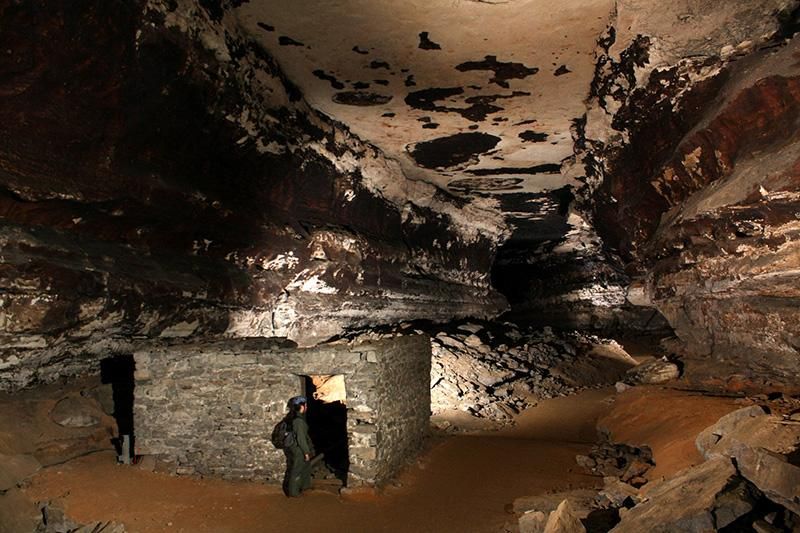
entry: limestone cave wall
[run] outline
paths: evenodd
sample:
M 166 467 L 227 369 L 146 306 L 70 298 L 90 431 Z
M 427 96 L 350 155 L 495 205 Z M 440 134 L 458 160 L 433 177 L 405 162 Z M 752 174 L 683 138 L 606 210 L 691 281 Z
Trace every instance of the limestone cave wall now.
M 308 346 L 339 333 L 344 328 L 423 317 L 438 320 L 459 316 L 496 314 L 506 302 L 488 283 L 493 250 L 506 231 L 502 218 L 475 202 L 457 201 L 429 185 L 407 180 L 397 163 L 383 157 L 376 148 L 350 134 L 347 127 L 310 108 L 274 60 L 213 3 L 184 0 L 172 2 L 13 2 L 0 5 L 0 238 L 0 389 L 11 389 L 95 368 L 99 358 L 114 353 L 131 353 L 142 340 L 154 338 L 236 336 L 279 336 Z
M 581 68 L 557 67 L 547 79 L 525 63 L 500 61 L 501 52 L 441 70 L 447 49 L 427 47 L 409 32 L 421 69 L 412 75 L 376 59 L 379 50 L 354 47 L 330 63 L 396 76 L 369 82 L 391 90 L 392 109 L 366 128 L 340 122 L 320 110 L 346 105 L 339 117 L 357 116 L 364 92 L 345 103 L 326 97 L 342 82 L 323 69 L 303 71 L 295 84 L 275 57 L 311 49 L 261 21 L 270 7 L 233 0 L 142 0 L 126 3 L 21 0 L 0 5 L 0 275 L 0 390 L 94 370 L 103 356 L 133 353 L 141 343 L 157 338 L 282 337 L 308 347 L 353 328 L 420 319 L 497 316 L 511 300 L 511 317 L 528 323 L 598 328 L 673 329 L 680 342 L 672 347 L 694 360 L 687 368 L 698 383 L 727 386 L 790 385 L 799 365 L 798 292 L 800 53 L 794 34 L 800 26 L 797 0 L 756 0 L 740 4 L 715 0 L 682 0 L 654 7 L 650 0 L 620 0 L 599 6 L 588 33 L 609 23 L 597 40 L 592 72 L 586 33 L 575 36 Z M 475 92 L 494 81 L 503 68 L 517 90 L 501 98 L 542 95 L 554 103 L 569 84 L 570 102 L 549 135 L 532 130 L 502 136 L 506 122 L 522 129 L 538 122 L 529 109 L 490 107 L 508 116 L 462 122 L 470 108 L 431 103 L 466 92 L 448 75 Z M 427 179 L 405 152 L 384 152 L 351 132 L 353 127 L 387 143 L 400 110 L 427 136 L 431 126 L 453 128 L 448 137 L 492 140 L 479 155 L 446 143 L 460 165 L 434 165 L 439 181 Z M 440 185 L 510 173 L 521 176 L 492 182 L 498 191 Z M 575 98 L 586 73 L 585 115 L 573 117 Z M 454 123 L 434 123 L 421 112 L 451 113 Z M 300 87 L 327 89 L 313 107 Z M 465 96 L 464 104 L 494 102 L 500 95 Z M 478 9 L 505 9 L 472 4 L 457 13 L 471 18 Z M 367 64 L 347 62 L 350 56 L 370 56 Z M 571 138 L 575 156 L 561 158 Z M 507 156 L 527 166 L 499 163 Z M 344 78 L 356 88 L 368 82 Z
M 598 51 L 597 69 L 586 119 L 577 125 L 578 158 L 587 169 L 586 188 L 595 226 L 609 250 L 624 261 L 626 274 L 643 283 L 642 298 L 662 311 L 680 340 L 674 348 L 686 355 L 689 380 L 707 386 L 734 388 L 797 388 L 796 376 L 800 366 L 798 269 L 800 225 L 800 90 L 800 47 L 792 36 L 797 28 L 798 8 L 790 2 L 752 2 L 740 5 L 705 2 L 680 2 L 666 10 L 668 15 L 685 21 L 680 30 L 668 33 L 657 26 L 664 15 L 649 16 L 641 1 L 618 2 L 617 24 L 608 28 Z M 694 4 L 715 4 L 715 26 Z

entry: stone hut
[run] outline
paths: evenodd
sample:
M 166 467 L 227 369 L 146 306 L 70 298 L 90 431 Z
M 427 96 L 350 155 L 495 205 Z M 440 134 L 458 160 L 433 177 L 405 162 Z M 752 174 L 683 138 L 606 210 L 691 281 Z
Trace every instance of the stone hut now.
M 380 484 L 396 473 L 419 450 L 429 425 L 431 348 L 427 336 L 414 335 L 386 338 L 356 345 L 344 343 L 296 349 L 269 339 L 241 339 L 198 344 L 176 343 L 155 345 L 135 353 L 134 429 L 136 454 L 153 455 L 172 464 L 176 473 L 209 475 L 233 479 L 280 481 L 286 464 L 283 453 L 272 446 L 269 439 L 272 428 L 285 414 L 287 399 L 300 393 L 311 397 L 308 418 L 317 451 L 324 451 L 328 465 L 347 486 Z

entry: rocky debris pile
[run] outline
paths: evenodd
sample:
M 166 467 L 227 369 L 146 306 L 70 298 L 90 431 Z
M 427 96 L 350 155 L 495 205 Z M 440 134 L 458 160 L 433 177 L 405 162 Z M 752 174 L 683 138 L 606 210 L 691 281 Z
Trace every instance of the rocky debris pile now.
M 626 444 L 612 443 L 604 436 L 600 443 L 594 446 L 588 455 L 578 455 L 575 462 L 593 473 L 604 476 L 604 487 L 599 491 L 584 489 L 523 498 L 514 501 L 513 511 L 519 515 L 518 524 L 507 524 L 507 530 L 524 533 L 602 531 L 607 531 L 619 522 L 619 510 L 633 507 L 642 500 L 638 488 L 648 482 L 643 476 L 654 464 L 651 450 L 647 447 L 637 448 Z
M 700 433 L 695 443 L 706 462 L 686 469 L 674 476 L 650 487 L 645 500 L 628 510 L 620 510 L 620 523 L 613 531 L 617 532 L 640 531 L 644 529 L 655 531 L 706 531 L 719 529 L 766 531 L 792 531 L 800 527 L 800 469 L 797 465 L 797 455 L 800 450 L 800 425 L 793 424 L 789 418 L 767 414 L 760 406 L 750 406 L 725 415 L 716 423 Z
M 570 491 L 565 491 L 516 499 L 513 504 L 513 512 L 519 515 L 518 521 L 514 523 L 506 523 L 505 531 L 517 533 L 578 533 L 586 531 L 607 531 L 619 521 L 617 510 L 609 511 L 598 506 L 597 500 L 598 496 L 596 491 L 585 489 Z
M 613 443 L 605 439 L 600 443 L 594 446 L 588 455 L 576 455 L 576 462 L 585 469 L 606 478 L 618 479 L 623 482 L 638 488 L 648 483 L 644 476 L 649 469 L 655 466 L 652 451 L 646 446 L 640 448 L 621 443 Z
M 724 458 L 718 458 L 684 470 L 674 477 L 655 486 L 648 493 L 648 498 L 632 508 L 620 510 L 621 521 L 612 531 L 622 532 L 659 531 L 716 531 L 731 524 L 739 517 L 752 510 L 752 505 L 740 496 L 744 496 L 743 487 L 735 482 L 736 470 L 731 461 Z
M 698 437 L 696 443 L 698 449 L 704 457 L 709 460 L 721 456 L 733 460 L 741 476 L 763 493 L 766 497 L 800 517 L 800 423 L 788 417 L 780 417 L 766 414 L 760 406 L 751 406 L 734 412 L 722 417 L 718 423 L 702 432 Z
M 523 330 L 510 323 L 468 322 L 431 332 L 432 353 L 431 390 L 432 410 L 434 414 L 449 410 L 463 410 L 474 416 L 502 422 L 509 422 L 514 415 L 538 400 L 571 394 L 583 388 L 613 385 L 630 368 L 637 364 L 616 341 L 578 332 L 556 332 L 547 327 L 536 330 Z
M 752 531 L 769 532 L 797 531 L 800 526 L 800 424 L 796 424 L 797 413 L 780 416 L 768 414 L 761 406 L 751 406 L 729 413 L 697 436 L 696 446 L 706 461 L 680 471 L 669 479 L 650 482 L 645 491 L 623 481 L 626 474 L 618 475 L 622 469 L 611 470 L 615 474 L 604 478 L 605 488 L 591 496 L 584 490 L 517 499 L 514 504 L 514 511 L 518 516 L 518 523 L 506 527 L 507 531 L 530 533 L 548 531 L 551 519 L 565 525 L 571 516 L 577 517 L 580 523 L 571 522 L 568 529 L 550 529 L 570 532 L 593 531 L 611 531 L 615 533 L 662 532 Z M 586 464 L 591 457 L 586 456 L 577 460 Z M 552 514 L 559 508 L 564 519 Z
M 751 405 L 753 404 L 764 405 L 767 410 L 774 413 L 783 413 L 788 420 L 793 421 L 800 421 L 800 394 L 792 396 L 780 391 L 776 391 L 769 394 L 757 394 L 741 399 L 742 405 Z
M 517 413 L 543 399 L 569 395 L 586 388 L 610 386 L 621 380 L 628 370 L 638 364 L 617 341 L 577 331 L 556 331 L 549 327 L 526 329 L 512 323 L 471 319 L 443 325 L 419 322 L 351 331 L 333 340 L 359 343 L 399 334 L 417 333 L 430 335 L 432 352 L 431 385 L 431 409 L 437 424 L 436 415 L 455 410 L 500 424 L 509 424 Z M 442 427 L 452 427 L 448 420 L 440 420 Z

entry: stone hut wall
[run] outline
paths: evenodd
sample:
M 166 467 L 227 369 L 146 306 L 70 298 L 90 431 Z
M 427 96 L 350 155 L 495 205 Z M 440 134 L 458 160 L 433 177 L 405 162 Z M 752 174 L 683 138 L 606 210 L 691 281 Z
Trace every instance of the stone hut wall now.
M 177 473 L 207 475 L 233 479 L 281 480 L 285 466 L 284 454 L 271 445 L 269 438 L 273 425 L 285 415 L 287 399 L 302 392 L 302 376 L 343 374 L 347 389 L 347 423 L 350 469 L 348 485 L 379 483 L 391 476 L 416 448 L 409 444 L 420 440 L 427 430 L 429 402 L 424 409 L 412 409 L 396 407 L 394 403 L 412 401 L 408 393 L 398 393 L 396 388 L 417 390 L 420 384 L 427 387 L 429 378 L 421 379 L 418 370 L 430 363 L 430 345 L 425 337 L 398 337 L 371 342 L 367 345 L 331 344 L 306 349 L 288 348 L 268 339 L 243 339 L 201 344 L 161 344 L 136 353 L 134 427 L 136 453 L 157 456 L 172 463 Z M 389 416 L 400 416 L 409 428 L 398 431 L 395 422 L 381 425 L 384 409 Z M 396 373 L 392 379 L 381 379 L 381 372 Z M 395 356 L 403 360 L 389 363 Z M 387 388 L 382 383 L 398 383 Z M 410 369 L 408 374 L 401 373 L 404 367 Z
M 410 458 L 415 456 L 421 449 L 424 437 L 428 430 L 431 411 L 431 391 L 430 387 L 431 357 L 422 357 L 417 354 L 430 353 L 430 339 L 426 336 L 410 336 L 399 338 L 379 352 L 378 390 L 382 393 L 378 396 L 380 416 L 377 421 L 376 428 L 379 439 L 377 449 L 377 477 L 383 479 L 390 477 Z

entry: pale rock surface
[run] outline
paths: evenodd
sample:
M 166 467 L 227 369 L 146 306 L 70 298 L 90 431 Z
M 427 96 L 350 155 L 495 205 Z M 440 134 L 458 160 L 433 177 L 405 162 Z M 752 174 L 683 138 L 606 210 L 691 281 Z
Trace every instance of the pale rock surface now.
M 548 494 L 521 497 L 514 500 L 513 505 L 513 511 L 516 513 L 528 513 L 534 511 L 541 511 L 547 516 L 558 507 L 561 502 L 568 500 L 575 514 L 580 518 L 585 518 L 588 514 L 593 505 L 596 495 L 596 491 L 588 489 L 576 489 L 576 490 L 556 492 Z
M 697 443 L 698 448 L 705 457 L 725 456 L 734 459 L 741 475 L 753 484 L 769 498 L 800 515 L 800 467 L 788 462 L 787 456 L 800 448 L 800 427 L 775 415 L 768 415 L 758 406 L 750 406 L 736 411 L 726 416 L 698 436 Z
M 98 424 L 100 420 L 96 411 L 96 405 L 85 399 L 77 397 L 69 397 L 59 400 L 49 415 L 55 423 L 65 427 L 80 428 L 94 426 Z
M 775 455 L 787 455 L 800 447 L 800 427 L 790 423 L 785 423 L 781 417 L 766 414 L 760 406 L 751 406 L 733 412 L 721 418 L 717 423 L 703 431 L 697 438 L 696 443 L 699 451 L 707 458 L 719 455 L 730 457 L 735 457 L 745 449 L 762 449 Z
M 541 511 L 530 510 L 532 511 L 527 511 L 521 515 L 518 521 L 519 533 L 543 533 L 547 521 L 548 515 Z
M 796 514 L 800 516 L 800 467 L 790 464 L 784 457 L 761 448 L 754 448 L 742 446 L 734 452 L 734 458 L 740 473 L 746 479 L 751 482 L 770 499 L 782 505 Z
M 753 405 L 732 412 L 720 418 L 716 423 L 702 431 L 697 437 L 695 443 L 698 449 L 704 458 L 708 459 L 716 448 L 721 439 L 734 431 L 743 422 L 751 418 L 760 418 L 766 416 L 764 409 L 757 405 Z
M 629 384 L 659 384 L 668 382 L 676 379 L 681 375 L 677 365 L 664 359 L 657 359 L 655 360 L 643 363 L 629 370 L 624 377 L 624 381 Z
M 544 533 L 584 533 L 586 530 L 579 519 L 576 515 L 569 500 L 565 498 L 558 506 L 555 510 L 551 512 L 545 525 Z
M 522 330 L 510 323 L 486 323 L 476 330 L 474 324 L 468 329 L 456 327 L 455 331 L 439 329 L 431 332 L 432 353 L 433 357 L 431 377 L 432 410 L 434 415 L 450 410 L 466 411 L 474 416 L 501 422 L 510 422 L 514 415 L 537 400 L 570 394 L 583 388 L 611 385 L 621 378 L 624 372 L 637 363 L 616 341 L 576 332 L 555 332 L 549 328 Z

